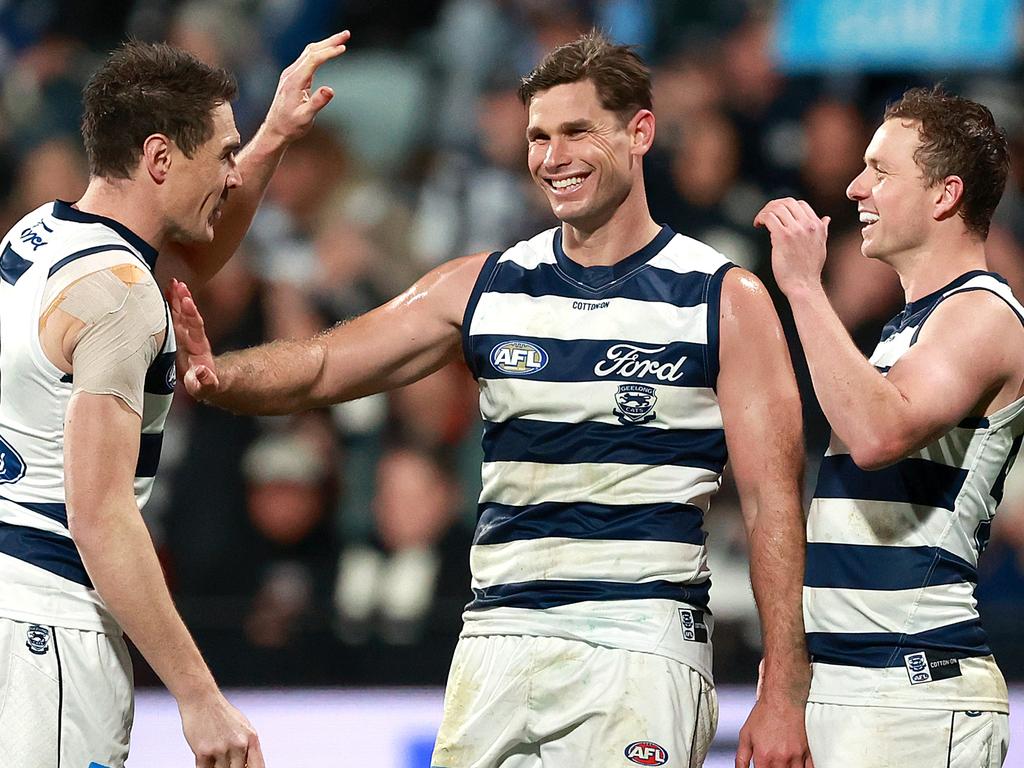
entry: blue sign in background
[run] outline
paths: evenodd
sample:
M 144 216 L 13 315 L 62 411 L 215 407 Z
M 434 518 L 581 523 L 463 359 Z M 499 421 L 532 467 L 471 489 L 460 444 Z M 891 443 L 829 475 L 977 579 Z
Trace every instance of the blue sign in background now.
M 1020 6 L 1018 0 L 781 0 L 776 35 L 776 51 L 783 69 L 791 72 L 852 69 L 873 70 L 949 68 L 974 69 L 1006 66 L 1014 61 Z

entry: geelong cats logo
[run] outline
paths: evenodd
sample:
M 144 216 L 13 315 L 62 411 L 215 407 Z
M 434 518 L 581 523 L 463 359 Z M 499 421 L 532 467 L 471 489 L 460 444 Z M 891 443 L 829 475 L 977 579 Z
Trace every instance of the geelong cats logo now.
M 622 424 L 643 424 L 653 420 L 656 416 L 654 409 L 657 400 L 656 389 L 652 386 L 636 383 L 628 383 L 619 385 L 615 394 L 616 408 L 612 411 Z

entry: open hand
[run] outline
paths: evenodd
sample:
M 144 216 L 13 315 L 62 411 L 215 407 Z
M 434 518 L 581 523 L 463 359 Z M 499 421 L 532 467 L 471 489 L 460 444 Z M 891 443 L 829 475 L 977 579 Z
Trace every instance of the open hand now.
M 177 363 L 180 371 L 184 371 L 184 383 L 189 394 L 198 400 L 204 400 L 210 395 L 218 391 L 219 385 L 212 350 L 205 332 L 203 319 L 186 284 L 173 278 L 168 292 L 168 296 L 177 347 Z
M 830 217 L 819 218 L 806 201 L 784 198 L 771 201 L 764 206 L 754 219 L 754 227 L 765 227 L 771 235 L 772 251 L 772 267 L 778 287 L 788 295 L 793 291 L 808 287 L 814 288 L 821 286 L 821 275 L 826 255 L 826 244 Z
M 312 90 L 312 81 L 317 70 L 322 64 L 339 56 L 346 51 L 346 43 L 350 37 L 350 32 L 346 30 L 320 41 L 308 44 L 298 59 L 282 71 L 274 98 L 266 117 L 264 128 L 289 142 L 301 137 L 309 130 L 317 114 L 334 97 L 334 91 L 328 87 L 322 87 Z

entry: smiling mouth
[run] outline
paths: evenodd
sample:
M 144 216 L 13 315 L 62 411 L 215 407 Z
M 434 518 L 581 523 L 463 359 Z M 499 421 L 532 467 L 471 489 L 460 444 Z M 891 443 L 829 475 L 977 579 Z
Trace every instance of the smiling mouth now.
M 588 178 L 589 174 L 580 174 L 560 179 L 545 179 L 547 185 L 555 192 L 559 194 L 568 194 L 574 192 L 580 188 L 585 180 Z

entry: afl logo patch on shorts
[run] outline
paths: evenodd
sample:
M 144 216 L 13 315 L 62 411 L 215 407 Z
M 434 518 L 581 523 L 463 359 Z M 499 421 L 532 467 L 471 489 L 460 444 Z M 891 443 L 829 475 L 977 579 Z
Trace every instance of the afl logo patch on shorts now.
M 40 625 L 34 624 L 29 626 L 26 637 L 26 646 L 34 655 L 45 655 L 49 649 L 49 644 L 50 632 L 49 628 Z
M 24 477 L 25 471 L 25 466 L 24 461 L 19 453 L 15 450 L 13 446 L 0 435 L 0 484 L 13 483 L 17 482 Z
M 624 752 L 627 759 L 636 764 L 644 766 L 660 766 L 665 764 L 668 760 L 668 753 L 662 746 L 650 741 L 640 741 L 634 742 L 627 746 Z
M 495 345 L 490 354 L 490 362 L 495 369 L 506 374 L 516 376 L 528 376 L 536 373 L 547 365 L 549 358 L 547 353 L 540 347 L 530 342 L 518 340 L 511 340 Z

